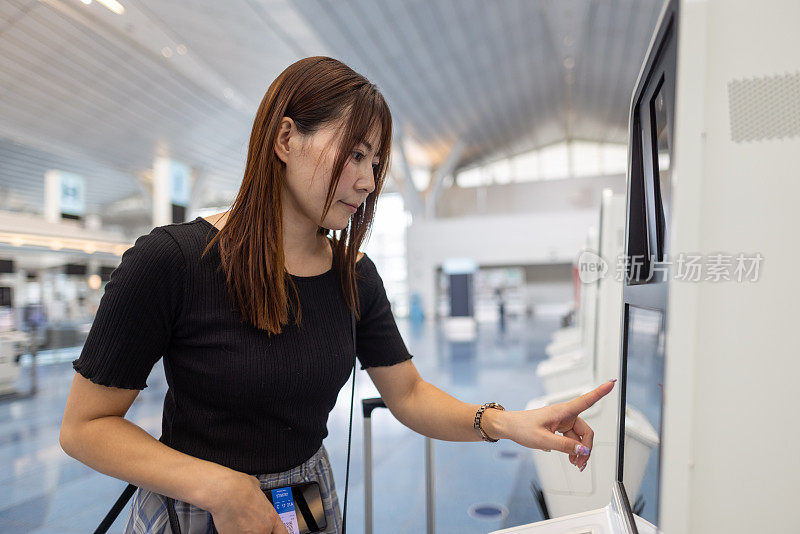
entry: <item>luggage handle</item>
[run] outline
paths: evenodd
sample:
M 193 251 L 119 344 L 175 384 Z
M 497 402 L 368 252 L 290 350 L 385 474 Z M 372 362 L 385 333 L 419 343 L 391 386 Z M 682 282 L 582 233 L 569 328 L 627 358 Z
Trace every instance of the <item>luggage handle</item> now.
M 364 497 L 365 501 L 364 514 L 365 519 L 364 530 L 365 534 L 373 534 L 372 480 L 372 447 L 371 420 L 372 412 L 378 408 L 388 408 L 381 397 L 362 399 L 362 411 L 364 419 Z M 434 482 L 433 473 L 433 440 L 425 435 L 425 466 L 426 488 L 426 534 L 435 534 Z

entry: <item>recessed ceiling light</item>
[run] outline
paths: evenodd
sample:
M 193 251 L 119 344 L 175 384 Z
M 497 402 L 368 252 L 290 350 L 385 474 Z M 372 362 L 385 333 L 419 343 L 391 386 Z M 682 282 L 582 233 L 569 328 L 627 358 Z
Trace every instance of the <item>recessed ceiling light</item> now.
M 180 55 L 185 55 L 187 52 L 187 48 L 184 44 L 180 44 L 176 46 L 176 52 Z
M 113 12 L 117 14 L 124 14 L 124 7 L 118 1 L 114 0 L 96 0 L 101 4 Z
M 173 53 L 171 48 L 166 46 L 161 49 L 161 51 L 162 55 L 166 58 L 167 58 L 171 57 Z

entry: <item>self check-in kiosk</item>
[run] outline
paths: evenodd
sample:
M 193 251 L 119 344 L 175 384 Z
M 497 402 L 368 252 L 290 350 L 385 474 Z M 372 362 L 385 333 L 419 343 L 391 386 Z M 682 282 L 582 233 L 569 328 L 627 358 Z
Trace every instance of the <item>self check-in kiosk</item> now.
M 795 510 L 799 501 L 800 462 L 794 461 L 800 426 L 794 423 L 800 368 L 796 338 L 800 256 L 793 230 L 800 225 L 800 175 L 797 170 L 800 139 L 800 4 L 794 0 L 667 0 L 632 95 L 630 111 L 626 239 L 626 275 L 622 295 L 617 455 L 611 498 L 605 507 L 494 532 L 498 534 L 604 533 L 798 532 Z M 631 409 L 637 410 L 656 435 L 639 488 L 625 482 L 632 454 L 622 438 L 631 427 Z
M 625 233 L 625 274 L 622 290 L 621 333 L 615 478 L 606 482 L 611 485 L 611 502 L 604 508 L 498 532 L 551 533 L 574 529 L 578 532 L 656 532 L 658 522 L 661 428 L 663 404 L 665 324 L 669 278 L 663 263 L 666 256 L 668 235 L 670 168 L 674 115 L 678 1 L 670 1 L 665 6 L 632 97 L 630 120 L 629 162 Z M 625 447 L 628 426 L 646 435 L 647 447 Z M 635 467 L 638 471 L 633 478 L 629 471 Z M 611 460 L 600 455 L 602 461 Z

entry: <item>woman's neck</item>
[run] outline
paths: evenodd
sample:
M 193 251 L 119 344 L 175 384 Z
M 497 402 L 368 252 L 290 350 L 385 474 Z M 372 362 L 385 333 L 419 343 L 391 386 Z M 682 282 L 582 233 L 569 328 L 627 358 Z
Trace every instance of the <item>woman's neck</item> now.
M 317 239 L 316 244 L 313 248 L 290 246 L 298 241 L 296 235 L 293 239 L 291 231 L 283 235 L 285 265 L 287 272 L 300 276 L 312 276 L 326 272 L 332 267 L 333 259 L 333 252 L 331 243 L 327 236 L 318 233 L 314 235 Z M 225 211 L 204 218 L 220 230 L 224 227 L 228 219 L 229 211 Z

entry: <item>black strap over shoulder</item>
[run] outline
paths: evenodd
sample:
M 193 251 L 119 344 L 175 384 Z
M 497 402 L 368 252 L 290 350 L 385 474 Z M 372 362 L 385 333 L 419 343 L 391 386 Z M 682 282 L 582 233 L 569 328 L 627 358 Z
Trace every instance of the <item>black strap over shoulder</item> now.
M 106 516 L 95 531 L 95 534 L 105 534 L 111 526 L 121 511 L 134 493 L 137 487 L 129 483 Z
M 351 396 L 351 400 L 348 435 L 348 444 L 346 472 L 345 495 L 343 509 L 342 534 L 346 534 L 347 495 L 348 495 L 350 455 L 351 450 L 352 430 L 353 408 L 357 362 L 356 341 L 356 324 L 355 315 L 351 310 L 351 315 L 352 335 L 354 355 L 353 374 Z

